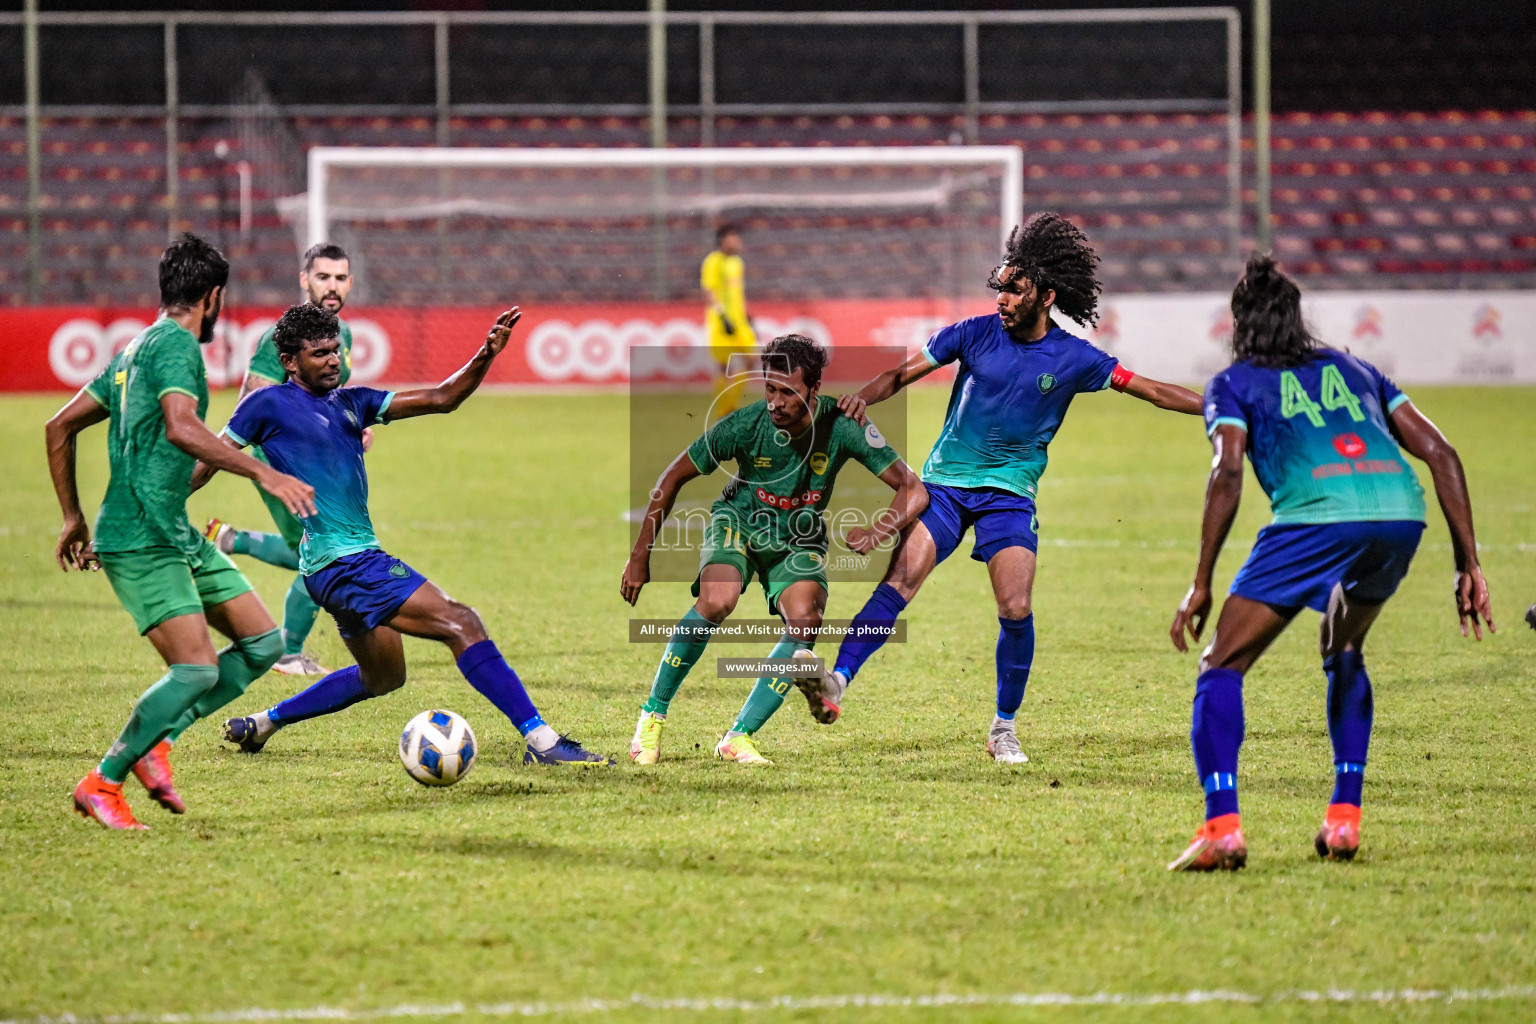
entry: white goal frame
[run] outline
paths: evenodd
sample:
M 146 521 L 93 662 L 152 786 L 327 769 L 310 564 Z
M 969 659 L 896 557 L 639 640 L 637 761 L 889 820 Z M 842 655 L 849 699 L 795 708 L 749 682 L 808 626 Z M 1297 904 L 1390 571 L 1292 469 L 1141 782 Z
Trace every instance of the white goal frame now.
M 1013 228 L 1022 222 L 1023 208 L 1024 167 L 1022 150 L 1014 146 L 965 146 L 726 148 L 646 149 L 612 148 L 318 147 L 308 150 L 307 234 L 309 246 L 329 240 L 330 219 L 325 191 L 330 167 L 486 168 L 679 168 L 835 166 L 970 166 L 990 164 L 1002 167 L 1001 227 L 1000 252 Z

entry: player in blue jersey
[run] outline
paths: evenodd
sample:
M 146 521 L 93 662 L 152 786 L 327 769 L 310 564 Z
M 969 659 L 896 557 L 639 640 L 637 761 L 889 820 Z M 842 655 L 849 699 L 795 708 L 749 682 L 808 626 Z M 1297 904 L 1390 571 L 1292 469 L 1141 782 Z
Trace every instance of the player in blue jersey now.
M 960 363 L 941 433 L 921 473 L 931 501 L 920 519 L 903 532 L 885 578 L 856 618 L 830 669 L 797 680 L 819 722 L 835 722 L 844 691 L 935 567 L 957 549 L 967 529 L 976 531 L 971 557 L 988 565 L 998 614 L 996 710 L 985 749 L 999 763 L 1024 763 L 1014 723 L 1032 664 L 1035 641 L 1032 601 L 1037 549 L 1036 488 L 1047 461 L 1047 450 L 1075 395 L 1115 388 L 1165 409 L 1196 415 L 1202 407 L 1199 394 L 1132 374 L 1106 353 L 1052 322 L 1053 308 L 1079 323 L 1096 324 L 1100 286 L 1095 275 L 1098 259 L 1082 232 L 1058 214 L 1038 214 L 1011 234 L 1004 260 L 987 283 L 997 292 L 997 314 L 970 318 L 939 330 L 918 354 L 839 401 L 845 413 L 862 421 L 865 407 L 884 400 L 943 365 Z
M 454 600 L 405 563 L 383 552 L 375 536 L 368 510 L 368 482 L 364 463 L 363 432 L 373 425 L 457 409 L 478 388 L 521 314 L 516 308 L 501 314 L 478 353 L 460 370 L 437 387 L 396 393 L 361 387 L 340 388 L 340 345 L 336 315 L 318 305 L 291 306 L 275 327 L 275 342 L 287 376 L 285 383 L 256 390 L 242 401 L 223 432 L 228 443 L 239 448 L 260 444 L 272 466 L 315 487 L 315 514 L 305 519 L 299 567 L 313 600 L 332 615 L 357 664 L 327 675 L 310 688 L 258 714 L 226 721 L 225 738 L 255 754 L 278 729 L 399 689 L 407 677 L 401 634 L 441 641 L 450 649 L 466 679 L 510 719 L 527 740 L 524 764 L 611 764 L 545 724 L 519 679 L 501 655 L 474 609 Z
M 1198 641 L 1212 606 L 1211 575 L 1242 495 L 1244 450 L 1273 508 L 1273 523 L 1260 531 L 1253 550 L 1234 580 L 1210 643 L 1202 656 L 1193 704 L 1192 744 L 1198 773 L 1206 793 L 1206 823 L 1169 870 L 1235 870 L 1247 863 L 1235 783 L 1244 726 L 1242 676 L 1304 606 L 1323 613 L 1320 648 L 1328 682 L 1327 711 L 1335 764 L 1335 788 L 1314 848 L 1326 859 L 1350 860 L 1359 846 L 1361 791 L 1373 716 L 1372 691 L 1361 648 L 1372 625 L 1406 573 L 1425 527 L 1424 493 L 1398 445 L 1428 465 L 1450 530 L 1455 564 L 1455 597 L 1463 634 L 1493 630 L 1488 591 L 1478 562 L 1469 497 L 1459 457 L 1448 441 L 1393 383 L 1368 363 L 1318 343 L 1303 325 L 1299 289 L 1268 257 L 1255 255 L 1232 295 L 1234 364 L 1211 380 L 1205 394 L 1205 417 L 1215 454 L 1205 502 L 1200 554 L 1194 582 L 1172 622 L 1171 637 L 1177 650 L 1187 651 L 1186 632 Z

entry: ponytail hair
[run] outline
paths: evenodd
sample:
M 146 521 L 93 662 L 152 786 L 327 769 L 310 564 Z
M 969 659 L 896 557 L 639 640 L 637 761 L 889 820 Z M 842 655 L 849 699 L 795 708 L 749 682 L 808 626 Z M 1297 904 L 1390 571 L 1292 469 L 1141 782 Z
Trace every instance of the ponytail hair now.
M 1248 260 L 1244 274 L 1233 290 L 1231 301 L 1233 324 L 1231 347 L 1234 361 L 1246 361 L 1263 368 L 1276 369 L 1294 368 L 1308 361 L 1320 344 L 1303 323 L 1301 307 L 1301 292 L 1297 284 L 1266 254 L 1254 253 Z

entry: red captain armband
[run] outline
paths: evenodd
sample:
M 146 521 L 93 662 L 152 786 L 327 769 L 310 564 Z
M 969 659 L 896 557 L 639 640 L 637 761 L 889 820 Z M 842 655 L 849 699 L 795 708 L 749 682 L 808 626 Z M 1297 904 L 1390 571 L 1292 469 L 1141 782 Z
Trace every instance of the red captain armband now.
M 1123 391 L 1134 378 L 1135 374 L 1128 370 L 1123 365 L 1117 364 L 1110 376 L 1109 384 L 1115 391 Z

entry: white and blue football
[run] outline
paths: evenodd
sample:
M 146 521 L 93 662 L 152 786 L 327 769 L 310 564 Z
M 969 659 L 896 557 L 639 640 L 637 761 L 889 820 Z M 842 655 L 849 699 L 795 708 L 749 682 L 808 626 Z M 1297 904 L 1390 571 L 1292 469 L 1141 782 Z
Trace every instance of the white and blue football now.
M 428 710 L 416 715 L 406 726 L 400 738 L 399 756 L 408 774 L 421 784 L 431 786 L 449 786 L 463 778 L 471 770 L 476 756 L 477 744 L 475 736 L 467 721 L 456 713 L 444 710 Z

